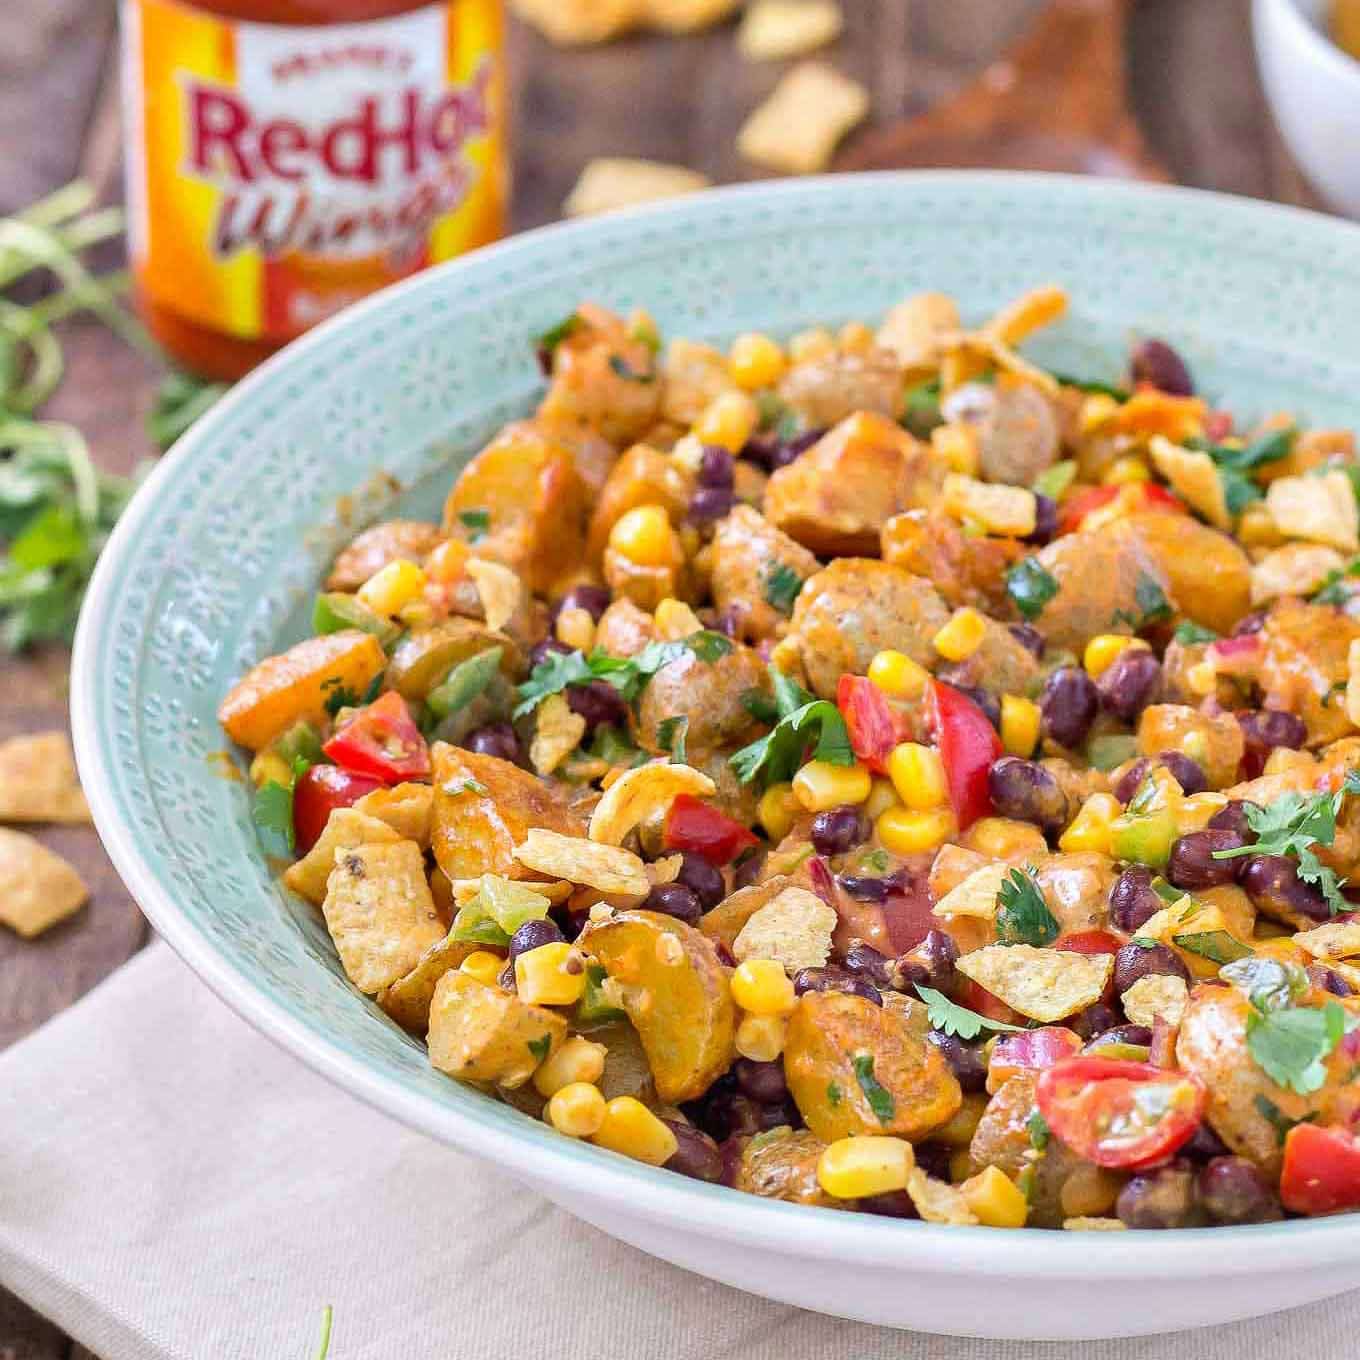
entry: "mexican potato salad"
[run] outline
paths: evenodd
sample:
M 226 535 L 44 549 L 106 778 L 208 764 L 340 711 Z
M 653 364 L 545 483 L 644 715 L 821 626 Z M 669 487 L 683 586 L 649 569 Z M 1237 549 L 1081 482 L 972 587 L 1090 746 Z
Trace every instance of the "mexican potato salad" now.
M 253 667 L 220 704 L 225 733 L 251 754 L 255 818 L 291 890 L 322 914 L 346 976 L 396 1024 L 425 1039 L 433 1066 L 577 1138 L 659 1167 L 776 1200 L 949 1224 L 1101 1230 L 1242 1224 L 1360 1209 L 1360 922 L 1347 880 L 1360 860 L 1360 471 L 1353 435 L 1274 414 L 1245 424 L 1198 392 L 1185 362 L 1165 341 L 1143 339 L 1110 382 L 1051 372 L 1020 354 L 1022 341 L 1066 312 L 1067 297 L 1048 286 L 970 327 L 947 295 L 914 295 L 870 325 L 735 337 L 726 349 L 660 333 L 651 318 L 583 304 L 537 342 L 547 389 L 535 413 L 502 429 L 457 473 L 438 524 L 395 519 L 366 528 L 338 555 L 315 605 L 313 636 Z

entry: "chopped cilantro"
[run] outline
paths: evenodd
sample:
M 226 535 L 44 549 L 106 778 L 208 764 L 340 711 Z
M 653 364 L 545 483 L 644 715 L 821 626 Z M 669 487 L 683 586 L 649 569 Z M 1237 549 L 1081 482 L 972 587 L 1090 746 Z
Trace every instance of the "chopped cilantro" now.
M 1246 992 L 1254 1006 L 1264 1012 L 1292 1005 L 1309 991 L 1310 983 L 1305 970 L 1299 965 L 1253 955 L 1228 964 L 1220 969 L 1219 977 Z
M 783 563 L 771 562 L 764 575 L 763 586 L 764 599 L 774 608 L 784 614 L 790 613 L 803 585 L 803 578 L 789 566 Z
M 283 784 L 275 780 L 268 780 L 257 792 L 252 809 L 252 820 L 270 846 L 276 848 L 280 843 L 290 856 L 295 850 L 295 838 L 293 818 L 293 783 Z
M 1045 607 L 1058 593 L 1059 585 L 1055 578 L 1043 568 L 1036 558 L 1030 557 L 1023 560 L 1010 569 L 1006 576 L 1006 587 L 1008 593 L 1026 619 L 1031 620 L 1039 617 Z
M 792 778 L 802 763 L 802 757 L 815 729 L 817 739 L 812 758 L 831 764 L 845 766 L 854 765 L 854 756 L 844 718 L 831 701 L 811 699 L 789 713 L 779 694 L 779 675 L 775 671 L 776 700 L 781 716 L 771 732 L 737 751 L 729 760 L 741 783 L 750 783 L 762 774 L 766 783 L 775 783 Z
M 1220 964 L 1229 964 L 1252 954 L 1251 948 L 1224 930 L 1173 935 L 1172 943 L 1182 949 Z
M 1254 1098 L 1253 1103 L 1258 1113 L 1272 1125 L 1275 1131 L 1278 1145 L 1283 1146 L 1289 1130 L 1299 1123 L 1308 1121 L 1310 1117 L 1300 1120 L 1294 1120 L 1285 1115 L 1277 1105 L 1263 1094 L 1258 1093 Z
M 639 371 L 632 369 L 626 361 L 619 354 L 611 354 L 609 361 L 609 367 L 615 374 L 627 381 L 649 384 L 656 380 L 656 374 L 650 371 Z
M 1213 444 L 1205 440 L 1190 440 L 1187 446 L 1208 454 L 1219 467 L 1240 473 L 1245 473 L 1263 465 L 1279 461 L 1290 453 L 1296 433 L 1295 427 L 1266 431 L 1241 447 L 1228 444 Z
M 893 1119 L 895 1112 L 895 1102 L 890 1092 L 880 1084 L 874 1074 L 874 1057 L 868 1053 L 859 1053 L 853 1058 L 852 1065 L 858 1083 L 865 1096 L 871 1110 L 881 1124 L 887 1124 Z
M 458 512 L 458 520 L 470 531 L 469 536 L 471 542 L 478 542 L 484 536 L 490 525 L 491 516 L 489 510 L 482 508 L 472 508 Z
M 548 1033 L 536 1038 L 527 1041 L 527 1047 L 539 1063 L 546 1059 L 551 1048 L 551 1037 Z
M 834 1108 L 840 1105 L 843 1098 L 841 1089 L 838 1083 L 833 1081 L 828 1083 L 826 1090 L 826 1097 L 829 1104 Z
M 901 422 L 905 428 L 920 436 L 928 435 L 931 429 L 941 422 L 940 402 L 941 396 L 941 386 L 938 379 L 931 379 L 908 388 L 904 395 L 904 409 Z
M 1171 606 L 1162 588 L 1156 580 L 1146 574 L 1140 573 L 1135 586 L 1135 598 L 1141 612 L 1140 627 L 1170 618 L 1172 613 Z
M 1031 1146 L 1035 1151 L 1044 1152 L 1048 1147 L 1051 1137 L 1051 1129 L 1041 1111 L 1036 1108 L 1025 1123 Z
M 324 706 L 328 714 L 333 718 L 344 708 L 359 706 L 361 702 L 360 697 L 351 689 L 335 680 L 330 682 L 323 682 L 322 688 L 331 690 L 326 698 Z
M 1052 373 L 1053 378 L 1061 385 L 1074 388 L 1085 393 L 1109 396 L 1122 403 L 1128 401 L 1132 395 L 1129 390 L 1121 386 L 1100 380 L 1085 379 L 1061 373 Z
M 450 796 L 458 796 L 466 793 L 470 793 L 480 796 L 488 796 L 489 790 L 485 784 L 474 778 L 468 778 L 448 781 L 441 786 L 443 792 Z
M 1023 1027 L 994 1020 L 955 1003 L 938 990 L 921 984 L 915 984 L 915 990 L 927 1006 L 930 1026 L 948 1035 L 953 1035 L 965 1040 L 975 1039 L 983 1029 L 1001 1032 L 1021 1032 Z
M 1160 942 L 1154 938 L 1141 936 L 1136 936 L 1131 938 L 1129 943 L 1142 950 L 1150 950 L 1156 948 Z
M 657 739 L 660 746 L 667 751 L 673 763 L 687 763 L 686 742 L 689 719 L 683 715 L 676 715 L 665 718 L 657 725 Z
M 1308 1095 L 1322 1088 L 1326 1081 L 1324 1062 L 1345 1035 L 1360 1027 L 1360 1017 L 1349 1013 L 1335 1001 L 1328 1001 L 1321 1007 L 1288 1007 L 1262 1011 L 1254 1001 L 1246 1025 L 1247 1047 L 1256 1064 L 1278 1085 L 1302 1095 Z
M 1352 559 L 1344 568 L 1336 568 L 1328 572 L 1322 584 L 1311 597 L 1312 603 L 1339 606 L 1345 606 L 1353 594 L 1347 583 L 1350 578 L 1360 577 L 1360 557 Z
M 1004 944 L 1026 944 L 1036 947 L 1046 947 L 1061 934 L 1059 923 L 1050 911 L 1031 871 L 1013 868 L 1000 887 L 995 923 L 998 940 Z
M 584 324 L 579 316 L 574 312 L 538 336 L 535 342 L 535 351 L 540 365 L 545 375 L 550 375 L 556 349 L 564 341 L 579 330 Z
M 1243 472 L 1231 467 L 1219 466 L 1217 470 L 1227 510 L 1234 517 L 1238 516 L 1251 504 L 1262 499 L 1262 492 L 1255 482 Z
M 1218 640 L 1219 635 L 1211 629 L 1202 626 L 1190 620 L 1180 622 L 1174 633 L 1174 640 L 1184 646 L 1188 646 L 1211 643 Z
M 765 691 L 752 687 L 741 694 L 739 699 L 744 709 L 759 721 L 769 724 L 775 723 L 780 716 L 776 704 Z

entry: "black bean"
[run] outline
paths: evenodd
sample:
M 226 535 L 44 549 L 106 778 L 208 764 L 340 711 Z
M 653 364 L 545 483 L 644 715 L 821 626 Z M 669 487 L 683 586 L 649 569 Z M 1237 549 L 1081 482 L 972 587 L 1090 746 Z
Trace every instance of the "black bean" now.
M 704 445 L 698 475 L 698 483 L 703 486 L 731 490 L 734 479 L 734 461 L 732 455 L 726 448 L 719 445 Z
M 850 972 L 865 978 L 880 990 L 890 988 L 893 983 L 893 961 L 876 949 L 861 942 L 854 942 L 846 952 L 843 961 L 843 966 Z
M 810 837 L 817 853 L 829 856 L 846 852 L 862 843 L 870 833 L 868 823 L 857 807 L 846 805 L 821 811 L 813 819 L 810 830 Z
M 568 655 L 572 651 L 570 647 L 553 637 L 544 637 L 531 648 L 528 659 L 531 670 L 543 663 L 551 654 Z
M 1307 730 L 1303 720 L 1293 713 L 1285 710 L 1266 708 L 1237 715 L 1247 749 L 1265 755 L 1275 748 L 1301 749 L 1307 737 Z
M 675 881 L 687 887 L 696 895 L 703 910 L 710 911 L 722 902 L 726 894 L 725 882 L 721 871 L 702 855 L 688 851 L 683 853 L 682 864 Z
M 702 1098 L 685 1106 L 685 1112 L 697 1126 L 720 1144 L 732 1136 L 750 1135 L 761 1131 L 761 1105 L 736 1089 L 734 1080 L 729 1084 L 717 1084 Z
M 689 887 L 679 882 L 671 882 L 654 886 L 642 904 L 643 909 L 672 917 L 690 925 L 696 924 L 703 913 L 698 895 Z
M 1083 1040 L 1090 1040 L 1105 1033 L 1114 1032 L 1121 1018 L 1111 1007 L 1102 1002 L 1096 1002 L 1076 1014 L 1067 1023 Z
M 1248 820 L 1248 809 L 1260 810 L 1255 804 L 1240 800 L 1233 800 L 1213 815 L 1207 824 L 1208 829 L 1230 831 L 1241 837 L 1244 844 L 1256 839 Z
M 821 429 L 810 429 L 778 444 L 771 465 L 773 470 L 788 465 L 814 446 L 827 431 Z
M 1147 775 L 1153 769 L 1153 763 L 1150 757 L 1142 756 L 1135 759 L 1124 772 L 1114 786 L 1113 791 L 1115 797 L 1122 803 L 1127 805 L 1136 795 Z
M 1084 741 L 1099 709 L 1099 695 L 1094 683 L 1084 669 L 1074 666 L 1065 666 L 1054 671 L 1045 682 L 1039 701 L 1044 732 L 1050 739 L 1067 748 L 1079 748 Z
M 768 1130 L 783 1127 L 800 1128 L 803 1123 L 800 1111 L 790 1095 L 783 1100 L 767 1104 L 761 1103 L 757 1104 L 757 1120 L 761 1130 Z
M 1172 843 L 1166 871 L 1167 877 L 1175 886 L 1194 891 L 1233 882 L 1243 863 L 1243 857 L 1215 858 L 1219 852 L 1238 849 L 1248 842 L 1232 829 L 1206 829 L 1181 835 Z
M 513 962 L 519 955 L 548 944 L 563 941 L 563 933 L 557 924 L 550 919 L 535 919 L 526 922 L 516 929 L 509 941 L 509 959 Z
M 1153 702 L 1161 686 L 1161 665 L 1152 651 L 1142 647 L 1130 647 L 1120 654 L 1101 675 L 1097 687 L 1105 709 L 1123 722 L 1133 723 L 1143 709 Z
M 1314 986 L 1337 996 L 1349 996 L 1354 994 L 1353 989 L 1348 982 L 1332 969 L 1324 965 L 1315 963 L 1307 966 L 1307 973 L 1310 981 Z
M 1140 1047 L 1150 1046 L 1153 1036 L 1150 1027 L 1133 1024 L 1123 1024 L 1107 1029 L 1092 1036 L 1085 1045 L 1085 1051 L 1113 1045 L 1128 1045 Z
M 564 692 L 571 711 L 585 718 L 588 732 L 593 732 L 598 726 L 615 726 L 626 732 L 629 719 L 628 707 L 619 690 L 605 680 L 595 679 L 584 685 L 569 685 Z
M 584 609 L 597 623 L 611 602 L 610 591 L 606 587 L 589 584 L 581 584 L 571 588 L 554 605 L 551 612 L 551 618 L 555 622 L 560 613 L 567 609 Z
M 957 1036 L 933 1029 L 928 1031 L 926 1037 L 939 1051 L 965 1093 L 973 1093 L 985 1090 L 987 1077 L 987 1064 L 978 1047 L 967 1043 Z
M 1257 908 L 1270 914 L 1288 916 L 1295 913 L 1320 922 L 1330 921 L 1332 911 L 1319 889 L 1299 878 L 1297 861 L 1290 857 L 1261 855 L 1246 858 L 1239 876 L 1240 885 L 1252 899 Z
M 955 964 L 959 956 L 958 944 L 948 933 L 937 928 L 931 928 L 917 945 L 896 960 L 894 966 L 894 977 L 899 989 L 904 990 L 914 985 L 925 985 L 947 993 L 955 982 Z
M 691 524 L 700 525 L 712 523 L 728 515 L 734 504 L 734 494 L 730 488 L 705 487 L 701 486 L 691 496 L 687 512 L 687 519 Z
M 1195 394 L 1194 382 L 1187 366 L 1175 349 L 1160 339 L 1148 338 L 1136 345 L 1131 356 L 1131 373 L 1135 384 L 1149 384 L 1168 395 L 1188 397 Z
M 763 1104 L 773 1104 L 781 1102 L 787 1098 L 789 1093 L 785 1078 L 782 1061 L 759 1062 L 739 1057 L 733 1064 L 732 1072 L 741 1091 L 752 1099 Z
M 1111 924 L 1123 934 L 1134 935 L 1143 924 L 1166 905 L 1152 887 L 1152 872 L 1144 866 L 1135 866 L 1124 870 L 1112 885 L 1109 896 L 1109 915 Z
M 1260 610 L 1248 614 L 1242 617 L 1233 628 L 1231 636 L 1236 637 L 1258 634 L 1263 629 L 1266 618 L 1266 611 Z
M 665 1164 L 664 1168 L 701 1181 L 715 1183 L 721 1180 L 724 1168 L 723 1155 L 716 1142 L 706 1133 L 681 1120 L 662 1119 L 676 1137 L 677 1149 Z
M 1190 797 L 1207 789 L 1207 780 L 1203 769 L 1197 762 L 1180 752 L 1168 750 L 1160 753 L 1157 759 L 1176 780 L 1185 794 Z
M 1188 984 L 1190 980 L 1189 970 L 1179 956 L 1167 945 L 1158 943 L 1146 948 L 1137 944 L 1130 943 L 1121 947 L 1115 955 L 1114 984 L 1116 993 L 1122 996 L 1134 983 L 1147 976 L 1164 975 L 1179 977 Z
M 891 878 L 887 876 L 854 875 L 842 874 L 837 879 L 839 885 L 849 896 L 861 901 L 882 902 L 895 891 Z
M 491 756 L 517 764 L 522 762 L 522 752 L 517 735 L 510 723 L 491 723 L 473 731 L 462 742 L 464 748 L 475 753 Z
M 944 1143 L 932 1139 L 915 1145 L 915 1163 L 928 1175 L 938 1180 L 950 1181 L 950 1167 L 952 1159 L 952 1149 Z
M 1197 1187 L 1200 1200 L 1210 1216 L 1221 1223 L 1240 1224 L 1276 1221 L 1283 1217 L 1281 1206 L 1273 1188 L 1254 1164 L 1239 1156 L 1220 1156 L 1210 1161 L 1198 1172 Z
M 1057 532 L 1059 519 L 1057 503 L 1053 498 L 1041 493 L 1035 493 L 1036 509 L 1036 525 L 1032 533 L 1023 539 L 1025 543 L 1044 545 L 1051 541 Z
M 840 992 L 863 997 L 877 1005 L 882 1005 L 882 997 L 877 988 L 865 978 L 833 965 L 820 968 L 812 967 L 799 970 L 792 979 L 796 995 L 802 995 L 808 992 Z
M 1028 623 L 1013 623 L 1008 626 L 1013 637 L 1037 658 L 1042 658 L 1046 645 L 1046 640 L 1038 630 Z
M 768 851 L 754 848 L 741 857 L 734 868 L 733 881 L 734 890 L 750 886 L 758 881 L 763 871 Z
M 949 681 L 954 687 L 971 699 L 987 718 L 992 727 L 999 732 L 1001 721 L 1000 699 L 984 687 L 956 683 Z
M 1003 756 L 991 765 L 988 775 L 988 790 L 996 812 L 1002 816 L 1033 823 L 1049 835 L 1056 835 L 1066 826 L 1069 812 L 1068 800 L 1053 774 L 1037 762 L 1014 756 Z
M 1201 1165 L 1215 1158 L 1228 1155 L 1228 1148 L 1214 1131 L 1210 1125 L 1202 1122 L 1196 1128 L 1190 1139 L 1179 1149 L 1179 1155 L 1197 1165 Z
M 905 1190 L 899 1190 L 880 1193 L 862 1198 L 856 1202 L 855 1207 L 860 1211 L 880 1216 L 901 1219 L 917 1219 L 919 1215 L 912 1200 Z
M 1194 1171 L 1187 1167 L 1170 1166 L 1134 1176 L 1120 1192 L 1116 1205 L 1116 1215 L 1130 1228 L 1170 1229 L 1190 1226 L 1200 1218 Z

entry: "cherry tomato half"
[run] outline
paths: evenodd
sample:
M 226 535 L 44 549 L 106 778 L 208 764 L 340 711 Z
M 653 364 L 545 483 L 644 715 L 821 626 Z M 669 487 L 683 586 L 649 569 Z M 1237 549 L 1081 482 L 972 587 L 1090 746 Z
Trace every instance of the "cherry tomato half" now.
M 965 830 L 975 821 L 993 811 L 988 785 L 988 773 L 992 764 L 1004 753 L 999 736 L 982 710 L 957 688 L 939 681 L 933 681 L 931 691 L 934 708 L 934 725 L 939 753 L 947 775 L 951 802 L 960 830 Z
M 836 698 L 837 706 L 845 720 L 854 754 L 876 773 L 885 773 L 887 759 L 894 747 L 907 739 L 909 731 L 906 715 L 892 705 L 881 689 L 866 677 L 845 674 L 839 679 Z
M 338 765 L 354 773 L 368 775 L 390 784 L 427 777 L 431 769 L 429 749 L 402 698 L 396 691 L 388 691 L 344 722 L 323 748 L 326 755 Z
M 1360 1208 L 1360 1139 L 1342 1128 L 1320 1127 L 1310 1123 L 1299 1123 L 1286 1134 L 1280 1190 L 1282 1202 L 1287 1209 L 1301 1214 L 1316 1215 Z
M 955 998 L 959 1004 L 972 1011 L 989 1019 L 1008 1024 L 1022 1024 L 1025 1018 L 1003 1001 L 971 979 L 965 979 L 962 986 L 958 988 Z
M 1203 1082 L 1189 1073 L 1164 1070 L 1148 1063 L 1096 1057 L 1074 1057 L 1060 1062 L 1040 1075 L 1036 1091 L 1039 1108 L 1056 1137 L 1085 1159 L 1106 1168 L 1140 1169 L 1164 1160 L 1190 1139 L 1200 1121 L 1207 1095 Z
M 728 863 L 743 850 L 758 844 L 758 838 L 741 823 L 690 794 L 680 794 L 672 802 L 665 818 L 663 842 L 667 849 L 698 853 L 711 862 L 720 865 Z
M 997 1036 L 988 1064 L 988 1089 L 995 1092 L 1009 1078 L 1023 1071 L 1043 1071 L 1077 1054 L 1083 1041 L 1071 1030 L 1061 1026 L 1046 1026 L 1016 1034 L 1002 1033 Z
M 1176 496 L 1155 483 L 1140 483 L 1135 486 L 1105 486 L 1091 487 L 1074 494 L 1062 502 L 1059 520 L 1059 532 L 1065 534 L 1079 530 L 1088 515 L 1111 504 L 1122 493 L 1127 507 L 1126 514 L 1141 511 L 1186 512 L 1185 504 Z
M 356 774 L 333 765 L 312 765 L 296 781 L 293 797 L 293 815 L 296 851 L 301 856 L 309 852 L 321 836 L 331 812 L 337 808 L 349 807 L 367 794 L 383 787 L 382 781 L 371 776 Z

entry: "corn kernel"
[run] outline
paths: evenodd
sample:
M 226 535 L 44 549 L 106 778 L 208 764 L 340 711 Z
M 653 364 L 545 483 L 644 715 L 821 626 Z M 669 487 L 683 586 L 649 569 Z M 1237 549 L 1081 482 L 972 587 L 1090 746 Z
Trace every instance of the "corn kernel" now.
M 741 963 L 732 975 L 730 986 L 733 1000 L 745 1011 L 753 1015 L 784 1015 L 793 1010 L 796 1002 L 793 986 L 782 963 L 769 959 L 750 959 Z
M 1025 1196 L 1015 1183 L 995 1166 L 988 1166 L 979 1174 L 964 1182 L 960 1188 L 968 1207 L 983 1225 L 1001 1228 L 1019 1228 L 1024 1226 L 1028 1211 L 1028 1204 Z
M 1191 693 L 1199 697 L 1206 697 L 1215 692 L 1217 685 L 1217 671 L 1213 662 L 1206 659 L 1189 667 L 1185 673 L 1186 684 Z
M 842 326 L 837 337 L 837 344 L 842 353 L 852 355 L 865 355 L 874 347 L 875 341 L 874 332 L 861 321 L 849 321 Z
M 889 779 L 878 777 L 873 777 L 870 793 L 862 806 L 862 813 L 872 821 L 876 821 L 879 816 L 890 808 L 898 805 L 899 801 L 895 787 Z
M 440 543 L 430 552 L 425 561 L 425 570 L 430 580 L 440 584 L 450 584 L 458 580 L 463 574 L 466 563 L 471 554 L 469 546 L 461 539 L 453 538 Z
M 905 1189 L 914 1161 L 913 1147 L 905 1140 L 886 1136 L 852 1136 L 836 1140 L 823 1149 L 817 1164 L 817 1180 L 827 1194 L 840 1199 L 853 1199 Z
M 661 1166 L 673 1156 L 678 1145 L 674 1132 L 636 1098 L 621 1095 L 608 1102 L 601 1125 L 592 1137 L 594 1143 L 651 1165 Z
M 770 651 L 769 664 L 783 674 L 795 679 L 803 677 L 800 642 L 797 637 L 791 635 L 780 639 Z
M 898 796 L 906 807 L 915 811 L 929 811 L 946 805 L 949 797 L 948 779 L 942 760 L 937 750 L 915 742 L 904 742 L 895 747 L 888 757 L 887 771 Z
M 588 611 L 579 607 L 565 608 L 559 613 L 555 629 L 557 639 L 567 646 L 587 654 L 593 646 L 595 630 L 595 621 Z
M 426 575 L 420 567 L 409 561 L 399 559 L 388 563 L 371 576 L 357 592 L 358 600 L 380 615 L 393 616 L 404 606 L 420 597 L 426 585 Z
M 823 761 L 813 760 L 804 765 L 797 773 L 792 782 L 793 792 L 799 804 L 809 811 L 818 812 L 844 805 L 857 805 L 867 800 L 871 787 L 871 775 L 864 765 L 840 766 Z
M 761 797 L 757 806 L 757 818 L 771 841 L 777 844 L 787 835 L 801 806 L 794 794 L 792 784 L 787 782 L 780 782 L 770 786 Z
M 640 566 L 665 566 L 673 563 L 676 551 L 675 536 L 665 509 L 659 505 L 643 505 L 628 510 L 616 521 L 609 535 L 609 546 L 626 559 Z
M 977 436 L 971 428 L 963 425 L 940 425 L 931 432 L 932 449 L 947 465 L 950 471 L 969 477 L 976 477 L 980 464 L 980 451 Z
M 293 782 L 294 772 L 290 764 L 274 751 L 266 749 L 255 756 L 251 763 L 249 772 L 253 784 L 258 788 L 269 782 L 275 782 L 287 788 Z
M 1021 696 L 1006 694 L 1001 698 L 1001 737 L 1003 745 L 1009 754 L 1028 758 L 1034 753 L 1039 741 L 1041 726 L 1041 710 L 1037 703 Z
M 690 637 L 704 627 L 702 623 L 689 605 L 672 597 L 659 601 L 654 612 L 654 620 L 659 637 L 663 640 L 672 641 Z
M 728 391 L 713 399 L 701 414 L 694 427 L 694 433 L 705 445 L 718 445 L 736 454 L 745 446 L 758 424 L 759 412 L 753 399 L 744 393 Z
M 924 668 L 904 653 L 894 650 L 885 650 L 877 653 L 870 663 L 867 674 L 869 679 L 890 698 L 905 700 L 919 699 L 925 692 L 930 680 L 930 675 Z
M 558 1132 L 574 1138 L 589 1138 L 599 1133 L 607 1118 L 607 1107 L 604 1097 L 597 1087 L 587 1082 L 572 1082 L 556 1090 L 549 1100 L 546 1111 L 549 1121 Z
M 1284 542 L 1284 538 L 1272 514 L 1264 502 L 1258 502 L 1248 506 L 1241 515 L 1236 526 L 1236 535 L 1244 546 L 1263 547 L 1277 546 Z
M 745 390 L 752 391 L 772 386 L 782 377 L 786 367 L 785 355 L 779 345 L 770 337 L 761 333 L 747 333 L 736 337 L 729 354 L 729 371 L 734 381 Z
M 738 1023 L 734 1043 L 735 1051 L 741 1056 L 757 1062 L 772 1062 L 779 1058 L 783 1052 L 786 1037 L 787 1023 L 783 1016 L 748 1014 Z
M 592 1084 L 598 1082 L 603 1073 L 608 1050 L 605 1045 L 593 1042 L 579 1035 L 573 1035 L 566 1040 L 557 1051 L 540 1064 L 533 1076 L 533 1084 L 540 1095 L 550 1098 L 563 1088 L 575 1084 Z
M 980 818 L 970 826 L 960 842 L 963 846 L 991 859 L 1010 859 L 1014 857 L 1041 855 L 1046 853 L 1047 843 L 1043 832 L 1033 824 L 1014 819 L 996 816 Z
M 1081 432 L 1085 434 L 1091 434 L 1101 429 L 1111 421 L 1119 409 L 1119 402 L 1109 394 L 1101 393 L 1095 393 L 1087 395 L 1081 405 L 1079 421 Z
M 824 328 L 818 327 L 799 332 L 792 337 L 789 346 L 789 352 L 792 362 L 796 364 L 808 363 L 825 358 L 835 353 L 836 341 L 830 332 Z
M 573 1005 L 585 991 L 586 975 L 584 960 L 578 950 L 565 941 L 556 941 L 519 954 L 514 963 L 516 990 L 520 999 L 529 1004 L 560 1006 Z
M 1104 485 L 1128 485 L 1150 481 L 1151 477 L 1149 466 L 1145 460 L 1135 455 L 1130 455 L 1116 459 L 1102 474 L 1101 481 Z
M 965 1094 L 958 1110 L 948 1121 L 931 1131 L 931 1139 L 942 1143 L 949 1148 L 968 1148 L 988 1103 L 988 1096 L 982 1092 Z
M 1092 678 L 1099 678 L 1123 652 L 1135 647 L 1142 647 L 1146 648 L 1147 644 L 1138 639 L 1126 635 L 1104 634 L 1092 638 L 1087 644 L 1083 656 L 1083 666 Z
M 978 611 L 970 607 L 957 609 L 951 619 L 933 636 L 933 645 L 938 654 L 951 662 L 961 662 L 971 657 L 981 644 L 986 634 L 986 620 Z
M 929 811 L 917 811 L 902 807 L 894 807 L 881 814 L 876 823 L 876 833 L 883 846 L 895 854 L 913 854 L 935 849 L 953 836 L 957 828 L 952 810 L 945 808 Z
M 1202 766 L 1206 763 L 1209 754 L 1207 736 L 1202 730 L 1191 730 L 1183 735 L 1180 742 L 1180 748 L 1181 752 Z
M 488 985 L 496 985 L 499 976 L 505 964 L 505 960 L 502 956 L 483 950 L 479 950 L 465 957 L 458 970 L 467 974 Z
M 1124 811 L 1116 798 L 1109 794 L 1097 793 L 1088 797 L 1075 817 L 1059 839 L 1059 848 L 1065 852 L 1092 851 L 1108 854 L 1111 846 L 1113 820 Z

